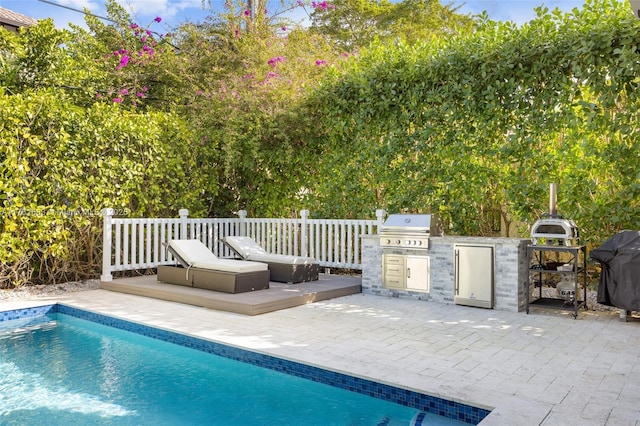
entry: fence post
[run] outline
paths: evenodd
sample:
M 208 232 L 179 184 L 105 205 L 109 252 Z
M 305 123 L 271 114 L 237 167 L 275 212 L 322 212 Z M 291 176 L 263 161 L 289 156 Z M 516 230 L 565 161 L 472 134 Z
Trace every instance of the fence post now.
M 238 214 L 240 221 L 239 228 L 240 236 L 247 236 L 246 227 L 246 222 L 245 220 L 247 216 L 247 211 L 245 210 L 239 210 L 237 214 Z
M 112 281 L 113 277 L 111 273 L 112 238 L 112 220 L 115 210 L 111 208 L 105 208 L 101 210 L 103 217 L 103 253 L 101 281 Z
M 180 225 L 180 233 L 179 238 L 182 239 L 188 239 L 187 230 L 187 220 L 189 211 L 186 209 L 180 209 L 179 211 Z
M 309 210 L 305 209 L 300 210 L 300 214 L 302 222 L 301 223 L 301 257 L 308 257 L 308 224 Z
M 379 234 L 384 222 L 384 218 L 386 213 L 384 209 L 378 209 L 376 210 L 377 224 L 377 228 L 376 233 L 378 233 Z

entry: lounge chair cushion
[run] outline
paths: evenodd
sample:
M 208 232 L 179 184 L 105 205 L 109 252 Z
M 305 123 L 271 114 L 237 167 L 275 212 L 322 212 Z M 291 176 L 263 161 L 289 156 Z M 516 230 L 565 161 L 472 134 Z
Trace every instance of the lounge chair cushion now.
M 189 240 L 171 240 L 168 245 L 168 249 L 183 267 L 188 268 L 197 268 L 236 273 L 249 272 L 268 270 L 268 265 L 264 263 L 227 259 L 221 259 L 214 255 L 200 240 L 191 239 Z
M 286 255 L 272 254 L 267 253 L 261 246 L 250 237 L 236 236 L 232 237 L 226 237 L 223 241 L 244 260 L 271 263 L 280 263 L 290 265 L 302 265 L 312 263 L 316 263 L 316 260 L 312 258 Z

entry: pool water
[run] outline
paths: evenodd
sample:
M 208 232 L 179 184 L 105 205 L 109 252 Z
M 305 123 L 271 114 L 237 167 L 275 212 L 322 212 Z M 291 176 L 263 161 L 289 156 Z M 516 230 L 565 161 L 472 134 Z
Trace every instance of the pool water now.
M 148 337 L 59 313 L 52 313 L 39 317 L 0 322 L 0 425 L 63 425 L 329 425 L 407 425 L 414 424 L 445 425 L 466 424 L 461 422 L 365 395 Z

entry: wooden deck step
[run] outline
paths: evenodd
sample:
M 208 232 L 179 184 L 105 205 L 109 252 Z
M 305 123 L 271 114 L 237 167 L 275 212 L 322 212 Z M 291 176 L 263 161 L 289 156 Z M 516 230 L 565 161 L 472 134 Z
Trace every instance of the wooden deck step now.
M 315 302 L 355 294 L 361 292 L 361 277 L 325 274 L 320 274 L 318 281 L 295 284 L 271 282 L 269 289 L 243 293 L 232 294 L 170 284 L 158 281 L 156 275 L 125 278 L 118 278 L 111 281 L 103 281 L 99 284 L 101 289 L 147 297 L 247 315 L 257 315 Z

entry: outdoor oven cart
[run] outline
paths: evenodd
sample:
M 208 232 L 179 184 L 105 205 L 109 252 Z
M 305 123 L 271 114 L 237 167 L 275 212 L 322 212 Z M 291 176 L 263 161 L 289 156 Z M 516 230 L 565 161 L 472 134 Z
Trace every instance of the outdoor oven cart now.
M 586 303 L 587 276 L 586 271 L 586 257 L 587 253 L 586 246 L 563 246 L 529 245 L 527 249 L 529 262 L 529 278 L 526 293 L 526 311 L 528 315 L 531 305 L 542 307 L 569 310 L 573 310 L 573 319 L 577 318 L 579 308 L 589 309 Z M 544 274 L 557 275 L 568 278 L 573 283 L 572 292 L 567 292 L 567 297 L 543 297 L 542 292 Z M 560 265 L 548 258 L 553 252 L 570 257 Z M 537 284 L 539 288 L 538 297 L 531 301 L 532 290 Z M 582 286 L 582 295 L 579 293 Z

